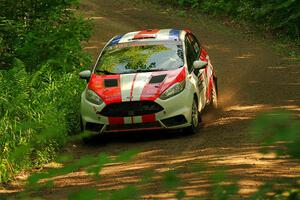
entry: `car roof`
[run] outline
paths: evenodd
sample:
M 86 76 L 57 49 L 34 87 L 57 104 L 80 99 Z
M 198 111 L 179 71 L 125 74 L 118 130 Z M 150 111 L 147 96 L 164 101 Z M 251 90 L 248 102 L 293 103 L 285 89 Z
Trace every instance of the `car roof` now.
M 186 32 L 190 32 L 189 30 L 171 29 L 146 29 L 148 30 L 143 30 L 131 32 L 128 33 L 115 36 L 108 44 L 108 46 L 113 46 L 113 45 L 125 43 L 135 41 L 143 41 L 143 42 L 147 41 L 151 42 L 156 41 L 182 41 Z

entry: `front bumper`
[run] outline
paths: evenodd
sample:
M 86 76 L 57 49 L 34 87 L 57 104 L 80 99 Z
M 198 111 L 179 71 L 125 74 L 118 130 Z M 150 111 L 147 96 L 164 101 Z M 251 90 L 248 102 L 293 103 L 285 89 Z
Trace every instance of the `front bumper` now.
M 140 116 L 120 117 L 115 116 L 113 117 L 108 117 L 101 114 L 101 112 L 106 106 L 106 104 L 96 105 L 91 103 L 85 99 L 84 93 L 82 94 L 81 103 L 81 107 L 82 123 L 84 130 L 96 133 L 111 132 L 137 131 L 144 130 L 171 129 L 185 128 L 191 125 L 191 108 L 192 102 L 194 97 L 191 94 L 189 90 L 183 90 L 182 92 L 166 100 L 164 100 L 157 98 L 154 102 L 160 105 L 163 109 L 155 114 L 149 115 Z

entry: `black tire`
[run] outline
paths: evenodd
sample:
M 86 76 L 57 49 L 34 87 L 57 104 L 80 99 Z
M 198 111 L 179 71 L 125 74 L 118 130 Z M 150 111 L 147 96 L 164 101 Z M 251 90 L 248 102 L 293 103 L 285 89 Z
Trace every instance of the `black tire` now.
M 92 135 L 85 135 L 81 137 L 83 138 L 81 138 L 83 143 L 86 145 L 96 145 L 100 143 L 98 142 L 102 140 L 100 140 L 100 135 L 94 134 L 90 134 Z
M 85 136 L 87 137 L 82 137 L 82 141 L 85 145 L 89 145 L 93 143 L 94 139 L 94 137 L 92 136 Z
M 201 121 L 201 116 L 198 110 L 198 104 L 195 98 L 194 98 L 192 106 L 191 121 L 191 126 L 188 127 L 183 131 L 189 134 L 194 134 L 198 132 L 199 131 L 202 120 Z

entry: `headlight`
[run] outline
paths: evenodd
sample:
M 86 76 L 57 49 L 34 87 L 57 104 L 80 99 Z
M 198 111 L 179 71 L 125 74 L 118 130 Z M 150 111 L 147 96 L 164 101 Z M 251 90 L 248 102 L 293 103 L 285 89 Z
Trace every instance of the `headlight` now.
M 85 93 L 85 96 L 88 101 L 92 103 L 97 105 L 101 105 L 103 102 L 99 96 L 93 91 L 89 89 L 87 89 Z
M 178 94 L 184 90 L 185 88 L 186 82 L 184 79 L 184 81 L 176 83 L 166 90 L 160 95 L 160 99 L 166 100 L 167 99 Z

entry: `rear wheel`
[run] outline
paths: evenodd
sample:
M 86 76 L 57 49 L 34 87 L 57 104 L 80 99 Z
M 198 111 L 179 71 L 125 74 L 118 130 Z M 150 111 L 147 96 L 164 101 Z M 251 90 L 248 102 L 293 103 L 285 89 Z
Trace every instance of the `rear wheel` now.
M 192 107 L 191 118 L 191 126 L 188 127 L 184 130 L 188 133 L 193 134 L 197 133 L 200 127 L 201 120 L 201 116 L 198 110 L 198 104 L 195 98 L 193 101 Z

